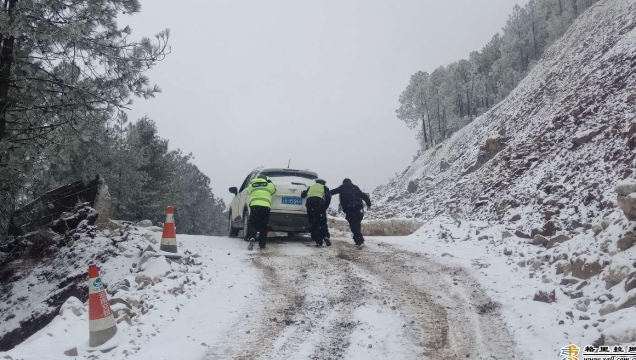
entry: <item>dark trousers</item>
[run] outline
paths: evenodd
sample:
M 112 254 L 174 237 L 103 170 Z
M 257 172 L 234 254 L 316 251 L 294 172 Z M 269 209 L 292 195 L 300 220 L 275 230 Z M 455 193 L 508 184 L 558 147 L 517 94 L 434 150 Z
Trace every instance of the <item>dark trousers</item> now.
M 364 217 L 364 210 L 362 206 L 357 205 L 349 206 L 343 207 L 346 217 L 353 235 L 353 239 L 357 246 L 358 245 L 364 243 L 364 238 L 362 234 L 361 223 Z
M 312 239 L 319 245 L 323 244 L 324 239 L 329 239 L 329 235 L 326 211 L 325 203 L 321 198 L 317 201 L 310 201 L 308 200 L 306 205 L 308 218 L 311 228 L 311 235 Z
M 269 221 L 271 208 L 260 206 L 251 206 L 250 209 L 249 226 L 248 235 L 248 239 L 255 238 L 258 231 L 259 235 L 259 248 L 265 248 L 267 239 L 267 226 Z

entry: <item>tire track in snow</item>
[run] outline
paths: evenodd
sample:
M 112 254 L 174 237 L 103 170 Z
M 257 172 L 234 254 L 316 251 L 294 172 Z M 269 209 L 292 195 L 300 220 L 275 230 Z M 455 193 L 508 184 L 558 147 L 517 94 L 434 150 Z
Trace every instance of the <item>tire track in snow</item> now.
M 384 326 L 359 316 L 360 309 L 376 309 L 403 326 L 394 330 L 392 347 L 399 346 L 403 354 L 401 358 L 443 360 L 471 358 L 477 360 L 498 359 L 515 347 L 494 306 L 472 278 L 463 270 L 443 266 L 417 253 L 400 250 L 391 246 L 367 247 L 360 252 L 348 242 L 336 241 L 333 247 L 328 249 L 315 249 L 296 242 L 274 243 L 266 253 L 254 253 L 251 264 L 261 270 L 263 293 L 252 302 L 250 309 L 212 348 L 205 359 L 309 359 L 313 360 L 358 358 L 361 351 L 381 351 L 363 349 L 358 335 Z

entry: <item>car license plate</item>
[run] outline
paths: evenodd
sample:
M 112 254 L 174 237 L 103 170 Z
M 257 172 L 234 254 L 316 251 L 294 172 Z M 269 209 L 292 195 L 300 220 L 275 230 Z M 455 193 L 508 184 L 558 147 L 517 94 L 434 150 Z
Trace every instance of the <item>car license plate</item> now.
M 282 197 L 282 204 L 289 205 L 302 205 L 302 198 L 296 197 Z

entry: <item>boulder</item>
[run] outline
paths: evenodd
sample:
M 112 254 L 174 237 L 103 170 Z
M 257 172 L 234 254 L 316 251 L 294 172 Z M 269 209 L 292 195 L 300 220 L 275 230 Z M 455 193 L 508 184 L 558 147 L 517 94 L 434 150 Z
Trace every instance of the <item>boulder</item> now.
M 598 260 L 596 261 L 588 263 L 585 259 L 577 258 L 576 260 L 572 259 L 571 261 L 572 269 L 572 276 L 581 279 L 586 280 L 601 273 L 603 271 L 603 267 Z
M 72 357 L 77 357 L 79 355 L 77 347 L 74 347 L 74 348 L 64 351 L 64 355 Z
M 533 245 L 541 246 L 545 247 L 549 244 L 549 240 L 543 236 L 538 234 L 536 235 L 535 235 L 531 243 Z
M 569 274 L 572 270 L 572 265 L 568 262 L 561 262 L 563 263 L 558 263 L 556 266 L 556 273 L 557 275 L 564 274 Z
M 636 272 L 633 272 L 626 277 L 625 286 L 625 291 L 628 292 L 636 288 Z
M 140 220 L 136 225 L 136 226 L 141 227 L 148 228 L 153 226 L 153 224 L 151 220 Z
M 603 231 L 603 227 L 599 224 L 597 224 L 592 227 L 592 231 L 593 231 L 595 235 L 597 235 Z
M 584 224 L 583 224 L 577 220 L 572 220 L 570 224 L 571 229 L 583 228 L 584 226 Z
M 556 226 L 553 221 L 548 221 L 543 227 L 541 234 L 546 237 L 555 235 L 557 230 Z
M 550 241 L 546 247 L 549 249 L 554 247 L 558 244 L 563 243 L 571 239 L 570 238 L 570 237 L 566 235 L 558 235 L 558 236 L 551 238 Z
M 636 233 L 632 232 L 625 234 L 621 236 L 617 242 L 617 248 L 621 251 L 625 251 L 636 245 Z
M 623 196 L 627 196 L 632 193 L 636 193 L 636 182 L 632 180 L 624 180 L 618 182 L 615 188 L 615 191 L 618 195 Z
M 598 313 L 602 316 L 612 313 L 618 310 L 616 305 L 613 303 L 605 303 L 601 308 Z
M 450 164 L 444 158 L 440 163 L 440 171 L 443 172 L 449 169 L 450 168 Z
M 619 206 L 622 210 L 628 220 L 632 221 L 636 221 L 636 193 L 632 193 L 626 196 L 617 195 L 617 202 Z
M 605 280 L 605 285 L 606 289 L 609 289 L 616 285 L 620 283 L 628 277 L 630 269 L 626 266 L 621 266 L 619 267 L 611 267 L 606 273 L 606 274 L 603 278 L 604 282 Z
M 416 193 L 418 189 L 418 185 L 416 182 L 412 181 L 410 181 L 407 187 L 407 191 L 411 194 Z
M 519 214 L 517 214 L 515 215 L 510 218 L 510 222 L 515 222 L 521 220 L 521 215 Z
M 617 311 L 632 307 L 636 307 L 636 293 L 629 295 L 628 299 L 619 306 L 618 305 Z
M 556 291 L 554 290 L 550 293 L 542 291 L 537 292 L 534 296 L 533 301 L 537 301 L 547 303 L 555 303 L 556 301 Z
M 529 235 L 525 233 L 520 230 L 516 230 L 514 234 L 518 237 L 520 238 L 529 239 L 531 238 L 530 235 Z
M 587 312 L 590 304 L 590 300 L 588 299 L 578 299 L 576 305 L 575 304 L 576 309 L 582 312 Z
M 585 131 L 575 134 L 571 141 L 575 146 L 579 146 L 584 144 L 587 143 L 604 130 L 604 128 L 597 128 L 599 129 L 594 129 Z

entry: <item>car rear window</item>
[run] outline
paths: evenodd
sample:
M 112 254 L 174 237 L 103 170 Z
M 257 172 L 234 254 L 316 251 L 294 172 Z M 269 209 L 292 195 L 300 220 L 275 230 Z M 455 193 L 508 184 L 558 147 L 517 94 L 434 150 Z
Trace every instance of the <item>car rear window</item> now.
M 265 175 L 268 177 L 296 177 L 313 180 L 317 179 L 317 176 L 313 174 L 303 173 L 305 172 L 285 171 L 267 171 L 260 174 Z

